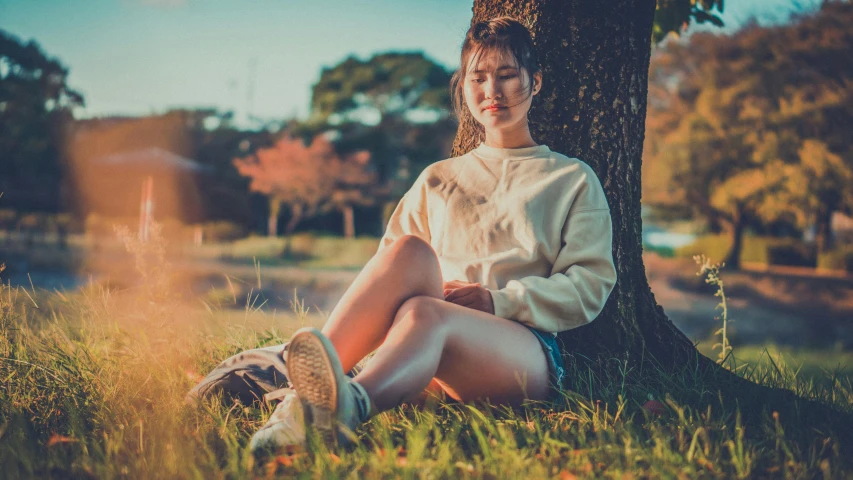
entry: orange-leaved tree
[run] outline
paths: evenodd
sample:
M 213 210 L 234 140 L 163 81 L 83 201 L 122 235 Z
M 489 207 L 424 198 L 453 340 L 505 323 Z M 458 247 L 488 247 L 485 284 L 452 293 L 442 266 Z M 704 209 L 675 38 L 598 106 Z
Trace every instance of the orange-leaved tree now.
M 366 189 L 374 182 L 375 174 L 369 169 L 370 153 L 365 151 L 358 151 L 341 158 L 333 146 L 323 135 L 318 135 L 307 145 L 300 139 L 286 135 L 269 148 L 262 148 L 247 157 L 234 159 L 234 164 L 240 174 L 251 179 L 250 190 L 266 195 L 269 200 L 268 236 L 276 236 L 278 220 L 283 205 L 288 205 L 291 210 L 291 217 L 285 228 L 285 235 L 291 234 L 299 221 L 320 211 L 336 208 L 343 213 L 345 234 L 348 238 L 354 236 L 354 228 L 352 210 L 353 205 L 370 205 L 372 197 Z
M 272 237 L 277 236 L 277 225 L 282 206 L 286 204 L 291 208 L 291 217 L 285 229 L 285 234 L 290 234 L 300 220 L 307 216 L 311 216 L 332 192 L 335 185 L 335 172 L 339 170 L 340 160 L 331 143 L 322 136 L 316 136 L 308 146 L 302 140 L 285 135 L 269 148 L 262 148 L 247 157 L 234 159 L 234 164 L 240 174 L 251 179 L 250 190 L 267 196 L 269 200 L 268 235 Z
M 338 162 L 335 177 L 335 185 L 324 210 L 333 208 L 339 210 L 343 215 L 345 239 L 355 237 L 355 231 L 353 207 L 357 205 L 373 205 L 375 201 L 375 195 L 370 189 L 376 182 L 376 173 L 370 166 L 371 154 L 367 151 L 361 150 L 348 155 Z

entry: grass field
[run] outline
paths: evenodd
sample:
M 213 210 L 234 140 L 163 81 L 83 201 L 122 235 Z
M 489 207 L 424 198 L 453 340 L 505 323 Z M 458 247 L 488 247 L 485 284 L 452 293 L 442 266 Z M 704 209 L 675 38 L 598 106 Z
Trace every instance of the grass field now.
M 191 302 L 171 296 L 168 287 L 144 284 L 132 289 L 112 290 L 94 285 L 71 294 L 2 287 L 0 294 L 0 476 L 7 478 L 49 477 L 60 478 L 231 478 L 285 476 L 313 477 L 498 478 L 725 478 L 742 477 L 843 478 L 852 476 L 850 446 L 840 444 L 832 429 L 852 425 L 817 425 L 796 430 L 784 429 L 791 411 L 744 419 L 734 404 L 719 404 L 713 392 L 704 392 L 703 379 L 684 374 L 670 378 L 651 372 L 627 372 L 620 378 L 601 379 L 575 371 L 577 390 L 567 396 L 568 409 L 554 410 L 536 404 L 514 411 L 499 407 L 445 404 L 422 408 L 406 406 L 379 415 L 359 431 L 361 442 L 357 449 L 332 451 L 314 441 L 310 450 L 255 459 L 247 449 L 248 439 L 271 412 L 263 405 L 184 405 L 186 391 L 219 361 L 243 349 L 279 343 L 301 325 L 322 323 L 322 319 L 308 315 L 296 299 L 291 313 L 273 315 L 261 309 L 221 310 L 201 301 Z M 850 375 L 826 376 L 819 368 L 849 363 L 849 353 L 819 352 L 797 358 L 784 354 L 761 359 L 758 348 L 744 349 L 744 361 L 737 373 L 769 385 L 782 386 L 850 413 L 853 396 Z M 650 397 L 667 403 L 667 414 L 653 415 L 640 408 Z M 808 375 L 785 362 L 808 362 Z

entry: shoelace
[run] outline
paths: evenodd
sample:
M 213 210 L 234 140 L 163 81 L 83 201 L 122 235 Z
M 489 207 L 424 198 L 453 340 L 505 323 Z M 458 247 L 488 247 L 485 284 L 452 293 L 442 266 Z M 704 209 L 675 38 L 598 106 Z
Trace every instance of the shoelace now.
M 282 401 L 288 394 L 296 392 L 288 382 L 288 387 L 281 388 L 267 393 L 263 396 L 265 403 L 270 404 L 275 401 Z

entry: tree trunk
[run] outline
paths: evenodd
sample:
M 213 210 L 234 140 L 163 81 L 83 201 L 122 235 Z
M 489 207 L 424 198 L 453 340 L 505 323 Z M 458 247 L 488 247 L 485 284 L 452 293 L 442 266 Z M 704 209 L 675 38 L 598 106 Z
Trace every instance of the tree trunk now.
M 655 0 L 611 0 L 604 2 L 585 0 L 553 0 L 515 1 L 475 0 L 473 22 L 510 14 L 527 23 L 534 33 L 543 75 L 543 86 L 530 111 L 531 130 L 535 140 L 560 153 L 583 160 L 593 168 L 601 180 L 611 209 L 613 225 L 613 254 L 618 274 L 618 281 L 601 314 L 592 324 L 559 334 L 568 356 L 582 356 L 593 360 L 618 359 L 634 365 L 653 358 L 662 365 L 673 367 L 696 359 L 697 353 L 692 342 L 675 327 L 656 303 L 647 281 L 642 258 L 641 223 L 641 156 L 644 137 L 648 74 Z M 473 149 L 478 141 L 470 113 L 466 111 L 453 145 L 453 155 L 460 155 Z
M 268 232 L 269 237 L 277 237 L 277 229 L 278 221 L 280 214 L 282 201 L 274 197 L 270 197 L 269 200 Z
M 743 238 L 745 224 L 742 212 L 736 212 L 733 217 L 733 221 L 729 228 L 728 232 L 731 240 L 731 246 L 723 262 L 728 269 L 740 269 L 740 258 L 742 250 Z
M 351 239 L 355 237 L 354 218 L 353 207 L 348 204 L 342 207 L 342 211 L 344 219 L 344 238 Z
M 816 237 L 816 241 L 819 253 L 825 253 L 833 248 L 833 240 L 832 235 L 831 222 L 834 210 L 826 204 L 822 204 L 818 211 L 816 222 L 816 229 L 815 233 Z
M 291 217 L 287 224 L 285 228 L 285 235 L 290 235 L 293 231 L 298 223 L 303 217 L 303 205 L 296 203 L 291 206 Z

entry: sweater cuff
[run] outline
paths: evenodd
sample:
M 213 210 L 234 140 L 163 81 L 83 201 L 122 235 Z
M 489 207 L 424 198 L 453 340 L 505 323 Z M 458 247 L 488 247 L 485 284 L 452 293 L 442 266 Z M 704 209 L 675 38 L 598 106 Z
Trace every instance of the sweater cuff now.
M 517 321 L 518 313 L 517 300 L 515 297 L 514 292 L 503 290 L 497 290 L 487 289 L 491 294 L 494 306 L 495 316 L 506 319 Z

